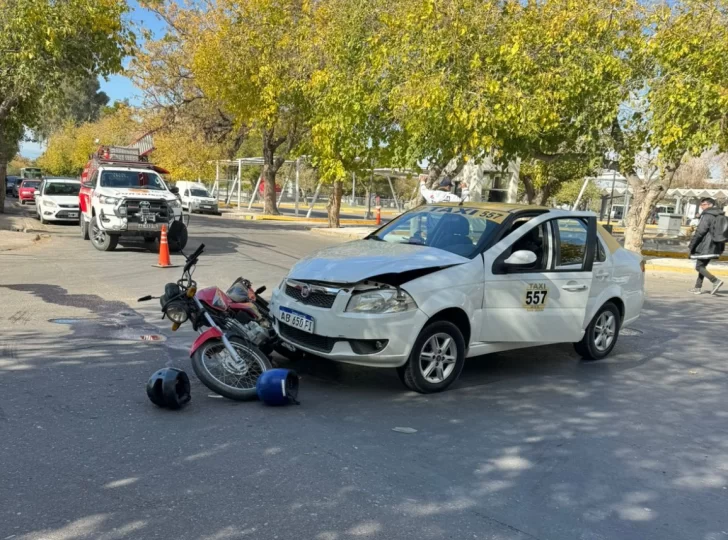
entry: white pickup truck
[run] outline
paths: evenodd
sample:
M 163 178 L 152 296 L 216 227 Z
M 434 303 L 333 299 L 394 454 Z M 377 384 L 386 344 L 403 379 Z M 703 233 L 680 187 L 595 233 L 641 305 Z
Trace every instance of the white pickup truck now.
M 154 243 L 160 236 L 162 227 L 167 226 L 170 247 L 174 252 L 184 248 L 188 239 L 187 229 L 182 219 L 182 207 L 177 195 L 177 189 L 168 187 L 159 173 L 165 171 L 154 165 L 134 158 L 134 149 L 101 147 L 88 163 L 81 178 L 80 203 L 80 226 L 82 238 L 91 240 L 94 247 L 102 252 L 114 250 L 122 236 L 142 236 L 145 242 Z

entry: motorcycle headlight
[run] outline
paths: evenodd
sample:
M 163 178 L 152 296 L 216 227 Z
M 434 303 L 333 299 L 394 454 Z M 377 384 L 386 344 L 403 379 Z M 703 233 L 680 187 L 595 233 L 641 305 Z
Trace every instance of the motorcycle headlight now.
M 382 289 L 380 290 L 368 291 L 356 294 L 349 300 L 346 310 L 347 312 L 380 314 L 385 313 L 394 313 L 403 312 L 417 307 L 415 302 L 410 295 L 403 291 L 391 289 Z
M 99 200 L 101 204 L 107 204 L 114 205 L 120 200 L 117 198 L 108 196 L 100 195 Z
M 188 319 L 189 315 L 186 306 L 184 302 L 173 302 L 166 307 L 165 312 L 168 318 L 173 322 L 178 324 L 182 324 Z
M 58 205 L 54 202 L 49 200 L 43 200 L 42 203 L 43 206 L 51 207 L 55 207 Z

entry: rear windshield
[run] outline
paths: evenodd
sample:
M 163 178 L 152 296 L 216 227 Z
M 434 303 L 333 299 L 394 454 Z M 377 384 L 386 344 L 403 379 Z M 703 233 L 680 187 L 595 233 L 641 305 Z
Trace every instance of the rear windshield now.
M 166 190 L 164 183 L 156 173 L 150 172 L 128 171 L 103 171 L 101 174 L 100 187 L 119 188 L 132 188 L 156 190 Z
M 80 190 L 80 184 L 76 183 L 46 183 L 44 190 L 44 195 L 78 195 Z
M 31 181 L 26 180 L 22 181 L 21 187 L 26 188 L 36 188 L 36 189 L 40 186 L 40 182 L 38 181 Z
M 478 246 L 484 242 L 494 234 L 507 214 L 478 208 L 464 207 L 422 206 L 407 212 L 367 238 L 371 240 L 426 246 L 444 250 L 459 255 L 472 258 L 478 253 Z
M 198 197 L 209 197 L 208 193 L 205 189 L 201 189 L 197 188 L 196 189 L 192 189 L 190 190 L 191 196 Z

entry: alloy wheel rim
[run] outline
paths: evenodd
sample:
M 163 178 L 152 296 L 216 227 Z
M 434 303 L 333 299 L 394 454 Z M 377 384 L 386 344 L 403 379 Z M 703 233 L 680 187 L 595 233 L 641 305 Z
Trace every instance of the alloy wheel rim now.
M 449 334 L 443 333 L 439 333 L 432 336 L 426 341 L 421 350 L 419 357 L 419 365 L 420 371 L 424 379 L 429 383 L 437 384 L 445 381 L 454 371 L 457 358 L 457 347 L 455 341 Z
M 97 244 L 104 244 L 106 237 L 106 233 L 99 228 L 94 222 L 92 228 L 92 236 L 94 240 Z
M 596 323 L 594 333 L 594 345 L 601 353 L 609 349 L 613 343 L 616 335 L 616 318 L 613 313 L 606 311 L 600 315 Z

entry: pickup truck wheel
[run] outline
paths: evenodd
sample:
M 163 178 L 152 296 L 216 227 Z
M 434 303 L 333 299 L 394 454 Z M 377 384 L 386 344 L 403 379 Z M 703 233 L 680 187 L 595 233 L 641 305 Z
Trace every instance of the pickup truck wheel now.
M 453 324 L 446 321 L 436 321 L 427 325 L 421 332 L 414 345 L 407 364 L 398 369 L 398 373 L 406 386 L 412 390 L 424 394 L 444 391 L 460 377 L 465 361 L 465 343 L 461 331 Z
M 119 238 L 118 235 L 111 235 L 99 228 L 96 221 L 96 217 L 92 218 L 91 227 L 90 238 L 93 245 L 97 250 L 104 251 L 112 251 L 117 247 Z
M 89 240 L 90 237 L 89 232 L 89 225 L 84 218 L 82 213 L 79 219 L 79 222 L 81 237 L 84 240 Z
M 617 342 L 619 335 L 621 320 L 620 312 L 616 306 L 612 303 L 608 302 L 599 310 L 585 330 L 584 336 L 580 342 L 574 344 L 575 351 L 585 360 L 599 360 L 605 358 L 611 353 Z

